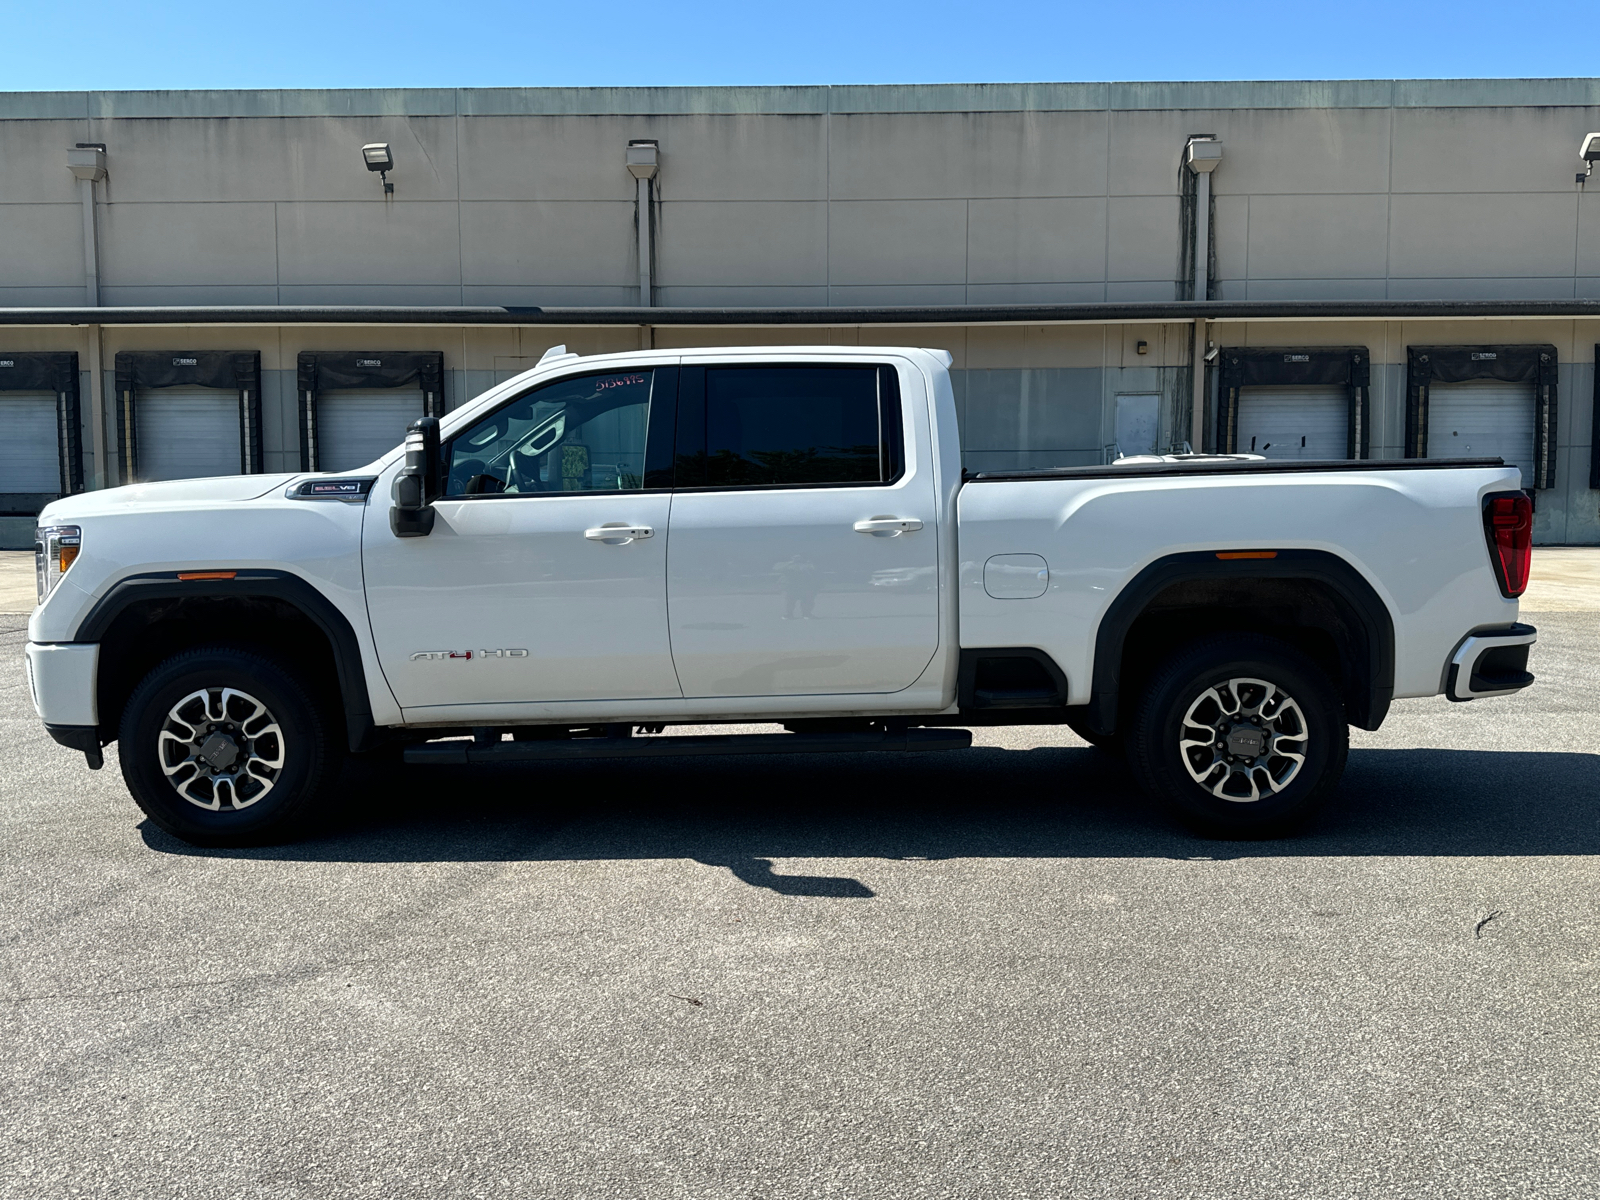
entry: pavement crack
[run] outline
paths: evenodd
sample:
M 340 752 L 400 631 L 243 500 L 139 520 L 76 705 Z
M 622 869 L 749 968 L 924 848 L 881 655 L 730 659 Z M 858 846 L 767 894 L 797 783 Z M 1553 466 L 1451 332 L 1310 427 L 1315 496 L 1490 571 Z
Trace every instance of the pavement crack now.
M 1485 927 L 1497 919 L 1505 915 L 1504 910 L 1493 910 L 1476 923 L 1474 934 L 1475 940 L 1481 940 L 1482 933 Z
M 668 994 L 669 998 L 679 999 L 685 1001 L 693 1006 L 702 1007 L 704 1003 L 702 1000 L 673 994 Z

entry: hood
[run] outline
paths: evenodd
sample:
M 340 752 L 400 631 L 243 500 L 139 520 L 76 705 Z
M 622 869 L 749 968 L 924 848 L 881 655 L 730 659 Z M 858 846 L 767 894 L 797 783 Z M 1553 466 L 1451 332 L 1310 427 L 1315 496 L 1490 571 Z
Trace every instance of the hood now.
M 39 520 L 41 524 L 127 508 L 160 505 L 182 506 L 246 501 L 253 500 L 284 488 L 301 473 L 287 473 L 203 478 L 138 484 L 82 493 L 52 502 L 41 512 Z

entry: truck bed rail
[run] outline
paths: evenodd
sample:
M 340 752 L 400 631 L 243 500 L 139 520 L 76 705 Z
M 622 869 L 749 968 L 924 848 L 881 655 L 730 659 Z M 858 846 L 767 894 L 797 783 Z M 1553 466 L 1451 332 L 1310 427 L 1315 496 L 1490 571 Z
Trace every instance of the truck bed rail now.
M 1246 461 L 1197 458 L 1191 461 L 1067 467 L 963 472 L 964 482 L 979 482 L 1060 479 L 1126 478 L 1132 477 L 1225 474 L 1319 473 L 1345 471 L 1367 471 L 1426 470 L 1503 467 L 1506 463 L 1499 457 L 1372 460 L 1285 460 Z

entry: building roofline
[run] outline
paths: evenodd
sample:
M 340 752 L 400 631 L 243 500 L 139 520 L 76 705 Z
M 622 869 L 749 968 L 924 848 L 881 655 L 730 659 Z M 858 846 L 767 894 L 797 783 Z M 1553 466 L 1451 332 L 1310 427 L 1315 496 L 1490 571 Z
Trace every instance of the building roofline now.
M 1361 301 L 1243 301 L 855 307 L 713 308 L 412 306 L 247 306 L 51 308 L 0 308 L 0 326 L 430 325 L 444 326 L 814 326 L 1027 324 L 1188 322 L 1194 320 L 1239 321 L 1547 319 L 1600 318 L 1600 300 L 1365 300 Z
M 1600 78 L 1466 79 L 1048 82 L 718 87 L 293 89 L 0 92 L 0 120 L 48 120 L 369 117 L 776 115 L 904 113 L 1456 107 L 1600 107 Z

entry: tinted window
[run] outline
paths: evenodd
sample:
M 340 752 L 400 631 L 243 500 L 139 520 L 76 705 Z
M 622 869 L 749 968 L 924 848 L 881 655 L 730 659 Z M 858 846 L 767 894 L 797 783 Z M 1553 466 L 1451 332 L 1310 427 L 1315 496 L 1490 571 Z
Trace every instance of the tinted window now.
M 727 487 L 881 482 L 894 474 L 885 432 L 898 420 L 884 420 L 886 406 L 880 401 L 880 369 L 876 367 L 714 367 L 703 370 L 703 409 L 686 394 L 680 417 L 680 450 L 687 453 L 688 461 L 680 461 L 680 486 Z
M 654 372 L 647 370 L 585 376 L 558 381 L 510 402 L 450 442 L 448 495 L 529 494 L 556 492 L 633 490 L 643 487 L 647 428 Z

